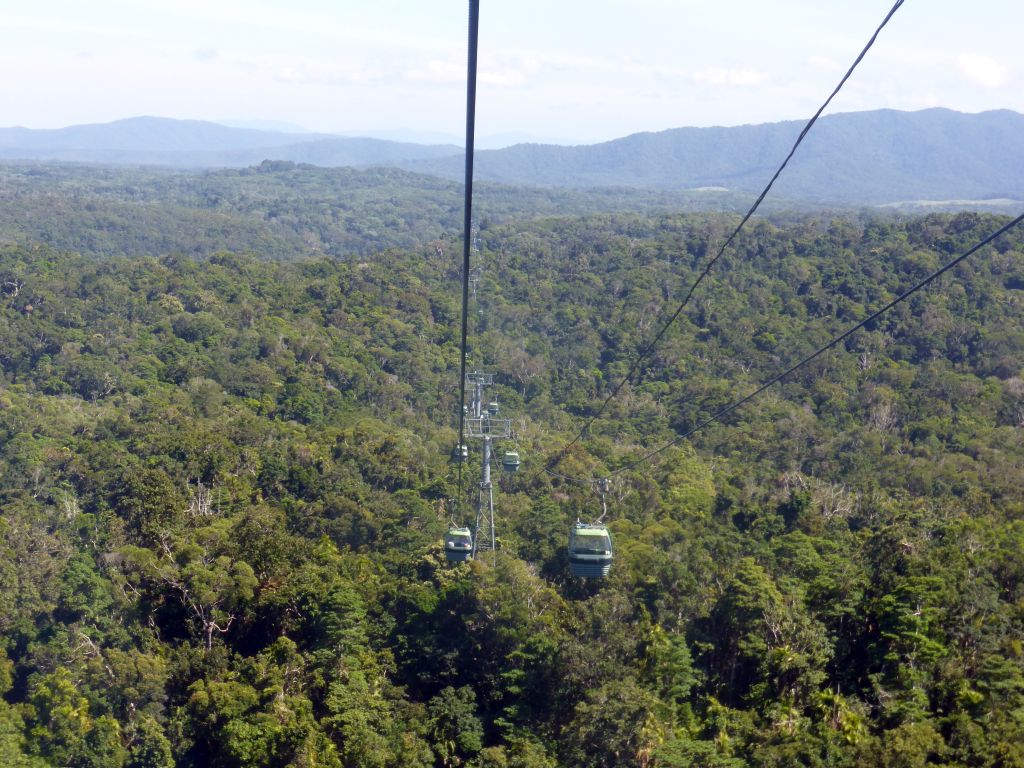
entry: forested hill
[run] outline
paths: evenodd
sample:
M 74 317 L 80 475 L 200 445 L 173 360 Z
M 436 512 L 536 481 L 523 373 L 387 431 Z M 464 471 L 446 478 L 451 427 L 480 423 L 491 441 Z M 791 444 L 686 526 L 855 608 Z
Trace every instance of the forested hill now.
M 448 456 L 457 406 L 458 263 L 436 243 L 346 261 L 322 258 L 280 263 L 223 253 L 201 263 L 184 257 L 98 258 L 27 244 L 0 249 L 0 763 L 14 766 L 504 768 L 822 766 L 1011 766 L 1024 764 L 1024 381 L 1024 232 L 1015 231 L 734 417 L 614 480 L 609 517 L 617 555 L 607 582 L 582 584 L 566 573 L 569 522 L 597 514 L 594 491 L 541 470 L 620 376 L 736 218 L 726 215 L 630 215 L 487 223 L 480 228 L 481 304 L 472 304 L 471 365 L 496 372 L 493 394 L 514 422 L 524 468 L 495 480 L 500 552 L 471 564 L 447 566 L 440 547 L 448 521 L 468 518 Z M 745 231 L 642 373 L 557 469 L 578 478 L 599 478 L 697 422 L 997 228 L 1002 219 L 966 214 L 905 220 L 800 221 L 781 229 L 760 221 Z
M 1024 199 L 1024 115 L 1006 110 L 967 115 L 942 108 L 913 112 L 887 110 L 829 115 L 819 120 L 774 189 L 783 197 L 837 204 L 879 204 L 923 200 L 977 200 L 987 198 Z M 479 178 L 507 183 L 570 186 L 628 185 L 667 188 L 723 187 L 733 191 L 755 193 L 763 188 L 796 139 L 805 121 L 789 121 L 769 124 L 708 128 L 681 128 L 655 133 L 641 133 L 593 146 L 567 147 L 524 145 L 478 153 L 475 165 Z M 406 162 L 404 167 L 458 179 L 458 157 Z
M 25 163 L 0 164 L 0 244 L 35 243 L 97 255 L 160 255 L 172 253 L 203 257 L 225 250 L 258 254 L 264 258 L 287 260 L 317 254 L 346 258 L 394 247 L 412 248 L 461 230 L 463 189 L 459 183 L 396 169 L 323 168 L 286 162 L 267 161 L 253 168 L 191 172 L 126 167 Z M 480 218 L 493 223 L 549 215 L 608 211 L 736 209 L 750 205 L 749 197 L 730 194 L 653 191 L 612 188 L 589 190 L 552 190 L 483 183 L 476 187 L 476 209 Z

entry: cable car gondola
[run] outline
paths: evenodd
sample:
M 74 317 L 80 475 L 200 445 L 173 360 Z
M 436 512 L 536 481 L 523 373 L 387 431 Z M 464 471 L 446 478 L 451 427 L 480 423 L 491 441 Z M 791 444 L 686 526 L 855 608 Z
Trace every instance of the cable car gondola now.
M 472 535 L 470 529 L 466 527 L 450 527 L 445 538 L 445 551 L 447 562 L 462 562 L 470 558 L 472 551 Z
M 568 551 L 571 572 L 573 576 L 584 578 L 603 578 L 608 576 L 613 558 L 613 552 L 610 534 L 606 526 L 598 524 L 589 524 L 577 522 L 571 530 Z
M 506 472 L 513 473 L 518 471 L 521 463 L 518 451 L 506 451 L 503 457 L 502 467 Z

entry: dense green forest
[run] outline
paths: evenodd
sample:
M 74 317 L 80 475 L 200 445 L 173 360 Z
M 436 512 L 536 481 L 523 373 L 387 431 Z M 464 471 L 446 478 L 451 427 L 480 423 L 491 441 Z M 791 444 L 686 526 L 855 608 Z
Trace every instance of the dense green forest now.
M 74 164 L 0 163 L 0 244 L 46 243 L 57 248 L 99 255 L 159 255 L 173 253 L 204 258 L 223 250 L 285 260 L 314 255 L 327 255 L 343 259 L 375 253 L 387 248 L 413 248 L 433 239 L 458 233 L 462 228 L 463 192 L 462 184 L 396 169 L 321 168 L 289 162 L 267 161 L 256 167 L 215 171 L 170 171 L 165 169 Z M 483 183 L 476 187 L 476 208 L 479 220 L 493 223 L 557 215 L 605 212 L 731 210 L 749 207 L 751 196 L 720 192 L 663 192 L 615 187 L 589 190 L 546 189 Z M 776 210 L 793 204 L 772 203 Z
M 571 520 L 596 516 L 596 493 L 543 470 L 621 376 L 736 220 L 730 214 L 607 214 L 482 221 L 479 235 L 480 291 L 472 312 L 470 366 L 496 372 L 495 395 L 513 421 L 524 468 L 496 483 L 499 552 L 459 566 L 445 564 L 441 538 L 451 519 L 468 522 L 472 464 L 462 499 L 450 455 L 458 403 L 458 240 L 368 244 L 339 259 L 283 239 L 269 249 L 276 262 L 249 255 L 100 257 L 18 240 L 0 251 L 0 763 L 11 766 L 380 766 L 566 767 L 571 766 L 1024 766 L 1024 232 L 1013 232 L 751 405 L 647 464 L 616 475 L 609 504 L 617 558 L 606 582 L 578 581 L 568 575 L 566 545 Z M 556 470 L 573 477 L 600 478 L 685 430 L 857 320 L 999 226 L 999 218 L 962 214 L 918 218 L 804 219 L 750 225 L 640 373 Z

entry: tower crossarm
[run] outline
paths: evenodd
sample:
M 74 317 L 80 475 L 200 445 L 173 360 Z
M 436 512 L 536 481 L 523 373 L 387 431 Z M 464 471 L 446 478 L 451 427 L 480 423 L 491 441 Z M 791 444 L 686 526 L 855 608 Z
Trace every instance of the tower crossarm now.
M 478 438 L 488 437 L 500 439 L 509 439 L 512 435 L 512 420 L 486 416 L 482 417 L 466 419 L 467 436 L 471 438 Z

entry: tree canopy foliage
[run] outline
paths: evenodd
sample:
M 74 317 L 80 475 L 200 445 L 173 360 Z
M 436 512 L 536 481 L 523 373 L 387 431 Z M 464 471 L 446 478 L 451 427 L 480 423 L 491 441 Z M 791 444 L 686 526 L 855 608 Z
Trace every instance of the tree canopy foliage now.
M 448 460 L 458 403 L 458 263 L 443 240 L 342 259 L 311 257 L 277 262 L 221 251 L 203 262 L 182 256 L 101 258 L 26 243 L 0 249 L 0 759 L 9 766 L 694 766 L 1024 765 L 1024 380 L 1024 234 L 1015 231 L 754 403 L 646 465 L 617 474 L 608 503 L 617 559 L 606 582 L 581 582 L 568 575 L 566 544 L 570 521 L 596 517 L 600 502 L 592 489 L 542 471 L 627 369 L 735 219 L 727 215 L 599 214 L 482 225 L 470 366 L 496 372 L 495 396 L 513 418 L 523 469 L 496 481 L 499 552 L 459 566 L 445 565 L 441 538 L 450 521 L 469 522 L 470 462 L 462 496 Z M 561 475 L 601 478 L 685 430 L 872 310 L 998 226 L 995 218 L 965 214 L 906 219 L 800 219 L 784 225 L 754 222 L 608 413 L 557 465 Z
M 111 167 L 74 164 L 0 162 L 0 244 L 47 244 L 62 249 L 102 255 L 160 256 L 170 253 L 205 258 L 220 251 L 257 254 L 260 258 L 287 260 L 322 255 L 345 259 L 390 248 L 415 248 L 430 240 L 457 235 L 462 225 L 463 188 L 459 183 L 392 168 L 320 168 L 305 164 L 267 160 L 255 167 L 204 171 L 173 171 L 159 168 Z M 720 192 L 671 192 L 618 187 L 587 190 L 554 189 L 482 183 L 476 187 L 476 211 L 491 222 L 533 219 L 540 216 L 622 211 L 731 209 L 750 204 L 749 195 Z

